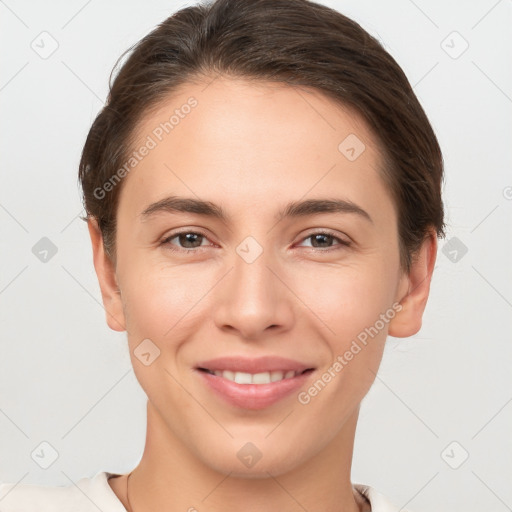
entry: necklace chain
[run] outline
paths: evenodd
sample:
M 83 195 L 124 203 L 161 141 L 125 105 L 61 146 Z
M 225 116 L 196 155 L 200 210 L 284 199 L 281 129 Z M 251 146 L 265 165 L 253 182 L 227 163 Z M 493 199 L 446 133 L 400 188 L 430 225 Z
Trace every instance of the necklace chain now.
M 129 508 L 128 512 L 133 512 L 133 511 L 129 498 L 128 489 L 129 479 L 132 473 L 133 472 L 130 472 L 127 478 L 126 491 L 126 495 L 128 507 Z

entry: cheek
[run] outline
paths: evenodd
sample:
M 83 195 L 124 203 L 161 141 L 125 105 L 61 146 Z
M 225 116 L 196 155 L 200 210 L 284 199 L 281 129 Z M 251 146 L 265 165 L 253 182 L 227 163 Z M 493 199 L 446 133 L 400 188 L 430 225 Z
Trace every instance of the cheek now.
M 294 280 L 298 296 L 310 307 L 313 313 L 308 316 L 314 321 L 316 331 L 324 333 L 322 337 L 317 336 L 318 343 L 327 349 L 323 362 L 324 366 L 319 369 L 316 379 L 303 393 L 299 398 L 299 403 L 304 405 L 304 417 L 311 419 L 328 413 L 333 419 L 326 428 L 325 437 L 335 434 L 344 421 L 366 394 L 374 381 L 382 358 L 389 323 L 396 313 L 393 307 L 393 292 L 396 284 L 391 277 L 391 273 L 384 273 L 377 262 L 364 267 L 324 268 L 302 272 L 300 281 Z
M 194 315 L 195 307 L 211 287 L 210 283 L 214 277 L 211 272 L 203 273 L 185 271 L 178 266 L 170 268 L 156 264 L 151 266 L 146 263 L 138 267 L 132 263 L 122 274 L 122 284 L 123 300 L 126 314 L 127 330 L 132 334 L 136 333 L 145 337 L 160 339 L 172 338 L 173 330 L 181 328 L 182 319 L 190 323 L 190 317 Z
M 392 277 L 394 272 L 384 272 L 385 260 L 381 264 L 376 260 L 371 264 L 339 268 L 318 267 L 301 273 L 301 279 L 294 281 L 298 295 L 311 309 L 313 314 L 309 315 L 315 323 L 314 329 L 324 334 L 317 339 L 325 353 L 324 366 L 320 369 L 318 377 L 322 382 L 316 381 L 314 388 L 305 390 L 304 402 L 316 402 L 308 409 L 308 413 L 320 414 L 326 407 L 337 419 L 336 424 L 342 421 L 351 409 L 365 396 L 375 379 L 382 357 L 389 323 L 395 314 L 393 302 L 396 283 Z
M 213 291 L 221 276 L 210 268 L 190 268 L 186 270 L 182 267 L 157 264 L 147 265 L 127 270 L 122 289 L 126 325 L 132 365 L 141 385 L 149 396 L 152 392 L 152 386 L 159 381 L 168 381 L 172 390 L 177 393 L 175 400 L 181 401 L 184 408 L 187 404 L 178 388 L 174 390 L 175 386 L 171 375 L 180 380 L 188 377 L 184 372 L 188 368 L 189 362 L 198 356 L 194 351 L 196 345 L 189 342 L 198 338 L 199 329 L 209 330 L 214 300 Z M 148 351 L 159 355 L 148 368 L 138 360 L 138 355 Z
M 201 310 L 201 299 L 212 286 L 206 276 L 198 275 L 191 281 L 191 275 L 178 267 L 164 268 L 160 265 L 147 265 L 136 268 L 132 260 L 132 268 L 125 267 L 122 291 L 132 366 L 139 383 L 153 403 L 161 410 L 165 410 L 165 404 L 175 403 L 185 415 L 191 406 L 189 397 L 177 383 L 182 381 L 184 376 L 180 365 L 181 349 L 184 344 L 193 337 L 198 325 L 197 316 Z M 148 358 L 144 360 L 144 354 L 149 354 Z
M 344 350 L 347 343 L 356 338 L 362 332 L 376 324 L 381 314 L 385 314 L 392 305 L 396 283 L 391 277 L 393 272 L 386 272 L 378 263 L 374 265 L 369 264 L 340 267 L 317 266 L 301 269 L 299 280 L 296 276 L 293 280 L 293 288 L 300 299 L 311 311 L 313 316 L 317 318 L 331 344 L 332 350 Z M 379 331 L 387 331 L 383 327 L 379 321 Z

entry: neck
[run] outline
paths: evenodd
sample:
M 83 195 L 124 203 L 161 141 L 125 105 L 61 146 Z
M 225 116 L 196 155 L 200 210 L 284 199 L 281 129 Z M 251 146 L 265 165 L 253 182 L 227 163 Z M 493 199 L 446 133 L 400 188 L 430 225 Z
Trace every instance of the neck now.
M 354 434 L 359 410 L 355 411 L 335 438 L 319 453 L 304 463 L 283 474 L 275 475 L 270 471 L 260 478 L 247 478 L 220 473 L 202 463 L 194 454 L 187 450 L 169 430 L 161 417 L 148 400 L 148 424 L 145 449 L 139 465 L 132 471 L 129 481 L 129 493 L 131 512 L 147 512 L 151 510 L 164 509 L 170 512 L 186 511 L 233 512 L 240 510 L 241 503 L 245 512 L 265 512 L 269 510 L 285 510 L 291 512 L 315 511 L 330 512 L 359 512 L 364 509 L 364 500 L 354 492 L 350 479 Z

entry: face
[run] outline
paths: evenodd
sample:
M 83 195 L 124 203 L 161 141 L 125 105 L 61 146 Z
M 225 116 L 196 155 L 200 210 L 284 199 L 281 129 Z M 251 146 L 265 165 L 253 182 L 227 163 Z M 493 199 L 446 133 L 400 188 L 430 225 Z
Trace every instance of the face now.
M 404 274 L 400 267 L 397 213 L 380 173 L 381 157 L 375 138 L 355 112 L 338 107 L 318 92 L 276 84 L 217 78 L 205 88 L 205 84 L 188 84 L 139 125 L 135 149 L 151 146 L 124 179 L 118 210 L 116 267 L 111 273 L 99 264 L 100 249 L 96 246 L 95 259 L 110 328 L 127 331 L 133 367 L 163 434 L 205 466 L 222 472 L 256 477 L 282 474 L 324 453 L 342 438 L 345 427 L 375 378 L 388 332 L 397 336 L 411 335 L 418 329 L 426 293 L 417 297 L 432 267 L 432 243 L 428 258 L 418 259 L 417 274 Z M 164 124 L 174 114 L 172 128 Z M 262 456 L 255 465 L 249 460 Z

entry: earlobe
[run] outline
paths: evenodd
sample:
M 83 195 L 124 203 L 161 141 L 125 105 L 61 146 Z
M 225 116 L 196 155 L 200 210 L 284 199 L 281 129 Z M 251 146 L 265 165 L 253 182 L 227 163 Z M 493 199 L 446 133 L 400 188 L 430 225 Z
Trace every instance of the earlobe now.
M 428 298 L 430 289 L 430 284 L 437 254 L 437 236 L 435 231 L 431 230 L 425 239 L 420 248 L 414 256 L 409 273 L 403 276 L 404 281 L 400 287 L 400 296 L 396 298 L 400 303 L 402 307 L 401 311 L 390 321 L 388 334 L 394 337 L 408 337 L 414 335 L 420 330 L 422 323 L 422 319 Z
M 89 217 L 87 221 L 92 247 L 94 265 L 102 296 L 102 300 L 106 315 L 107 324 L 113 330 L 121 332 L 126 330 L 124 314 L 121 297 L 114 266 L 110 259 L 105 253 L 102 234 L 95 217 Z

